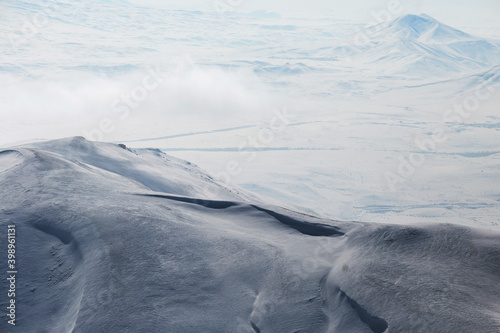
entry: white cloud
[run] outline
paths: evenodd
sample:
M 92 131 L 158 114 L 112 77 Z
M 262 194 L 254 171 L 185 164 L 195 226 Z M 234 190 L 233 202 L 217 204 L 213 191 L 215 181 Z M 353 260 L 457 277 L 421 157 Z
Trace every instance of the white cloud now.
M 252 121 L 257 121 L 272 111 L 276 98 L 270 95 L 265 85 L 251 72 L 229 71 L 213 68 L 203 68 L 190 64 L 162 74 L 161 82 L 158 86 L 151 77 L 146 80 L 149 89 L 142 89 L 148 70 L 140 71 L 112 78 L 91 76 L 74 80 L 74 73 L 60 76 L 57 80 L 24 80 L 0 90 L 0 116 L 4 119 L 0 133 L 0 144 L 40 137 L 53 138 L 77 135 L 98 128 L 102 119 L 110 119 L 116 129 L 105 136 L 106 141 L 132 133 L 137 136 L 148 137 L 154 130 L 159 135 L 167 135 L 171 132 L 199 130 L 201 125 L 208 128 Z M 146 98 L 134 99 L 135 92 L 147 91 Z M 133 108 L 124 102 L 128 97 Z

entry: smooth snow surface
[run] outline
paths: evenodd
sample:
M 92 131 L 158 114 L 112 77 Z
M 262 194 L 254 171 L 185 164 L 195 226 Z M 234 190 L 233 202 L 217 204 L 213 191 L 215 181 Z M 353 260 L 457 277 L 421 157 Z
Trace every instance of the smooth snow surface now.
M 112 144 L 91 142 L 77 137 L 20 146 L 0 152 L 0 229 L 15 223 L 18 236 L 18 326 L 12 328 L 2 317 L 0 331 L 29 333 L 106 332 L 249 332 L 253 333 L 304 332 L 325 332 L 382 333 L 387 332 L 492 333 L 500 331 L 500 234 L 444 224 L 409 226 L 334 221 L 301 214 L 264 203 L 240 191 L 220 185 L 195 166 L 164 154 L 158 150 L 132 149 Z M 6 295 L 6 283 L 0 283 L 0 295 Z M 0 256 L 0 267 L 6 267 L 6 256 Z M 0 248 L 6 248 L 6 237 L 1 237 Z M 0 307 L 5 310 L 5 297 L 0 297 Z

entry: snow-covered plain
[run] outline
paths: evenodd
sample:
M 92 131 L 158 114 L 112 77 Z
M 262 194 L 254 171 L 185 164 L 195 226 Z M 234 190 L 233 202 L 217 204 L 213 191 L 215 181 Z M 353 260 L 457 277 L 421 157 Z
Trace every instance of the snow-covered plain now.
M 435 222 L 457 223 L 491 229 L 500 229 L 499 134 L 500 33 L 485 26 L 474 31 L 488 31 L 487 38 L 449 26 L 425 14 L 393 16 L 387 21 L 367 29 L 365 22 L 334 19 L 329 16 L 310 18 L 259 11 L 248 13 L 239 12 L 175 11 L 144 7 L 118 1 L 58 2 L 15 1 L 3 3 L 1 24 L 6 38 L 0 40 L 1 123 L 0 144 L 5 147 L 19 142 L 82 135 L 91 140 L 123 142 L 132 147 L 154 147 L 195 163 L 220 179 L 315 213 L 337 219 L 400 223 Z M 280 132 L 268 132 L 277 109 L 282 113 L 285 108 L 289 116 Z
M 97 143 L 75 137 L 20 146 L 0 151 L 0 229 L 12 224 L 17 226 L 18 271 L 17 288 L 17 326 L 10 326 L 3 317 L 0 321 L 0 332 L 49 333 L 84 332 L 252 332 L 368 332 L 472 332 L 491 333 L 500 331 L 500 313 L 498 288 L 500 281 L 500 233 L 444 224 L 407 226 L 354 222 L 342 222 L 319 218 L 270 205 L 248 193 L 222 185 L 193 165 L 169 156 L 156 149 L 132 149 L 109 143 Z M 0 295 L 7 295 L 7 283 L 0 283 Z M 5 310 L 7 297 L 0 297 L 0 307 Z M 0 256 L 0 267 L 6 267 L 6 256 Z M 1 237 L 0 246 L 6 248 L 6 237 Z

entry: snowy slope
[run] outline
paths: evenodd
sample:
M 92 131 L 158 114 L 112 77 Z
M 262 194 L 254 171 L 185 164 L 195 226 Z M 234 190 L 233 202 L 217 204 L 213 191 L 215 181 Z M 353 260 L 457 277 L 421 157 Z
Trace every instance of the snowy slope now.
M 409 88 L 414 91 L 417 89 L 420 96 L 429 96 L 433 93 L 443 98 L 445 97 L 449 98 L 461 94 L 473 94 L 478 89 L 481 91 L 489 89 L 488 91 L 493 92 L 497 89 L 500 84 L 500 65 L 478 74 L 468 75 L 457 79 L 440 81 L 416 86 L 407 86 L 401 89 L 405 89 Z
M 4 315 L 0 323 L 0 332 L 300 332 L 497 332 L 500 328 L 499 286 L 500 280 L 500 234 L 447 225 L 401 226 L 325 220 L 257 202 L 239 191 L 219 185 L 194 166 L 152 150 L 131 150 L 111 144 L 88 142 L 79 137 L 16 147 L 0 152 L 0 224 L 3 231 L 9 223 L 18 226 L 18 326 L 7 325 Z M 0 256 L 0 267 L 6 267 L 6 256 Z M 6 283 L 1 283 L 0 295 L 6 295 Z M 5 310 L 6 298 L 1 296 L 0 307 Z M 6 237 L 1 237 L 0 246 L 6 249 Z

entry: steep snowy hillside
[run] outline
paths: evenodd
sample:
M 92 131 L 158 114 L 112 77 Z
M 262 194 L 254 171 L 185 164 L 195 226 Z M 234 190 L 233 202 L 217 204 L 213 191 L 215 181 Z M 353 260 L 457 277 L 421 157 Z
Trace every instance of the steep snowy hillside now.
M 15 327 L 9 324 L 3 309 L 0 332 L 85 332 L 254 332 L 351 332 L 355 333 L 412 332 L 498 332 L 500 328 L 500 234 L 447 225 L 401 226 L 326 220 L 267 205 L 218 184 L 193 165 L 170 157 L 156 150 L 133 150 L 113 144 L 95 143 L 77 137 L 0 150 L 0 227 L 6 235 L 8 225 L 15 225 L 17 264 Z M 8 284 L 0 283 L 0 308 L 6 309 Z M 7 272 L 7 255 L 1 255 L 0 267 Z M 7 237 L 1 237 L 1 249 L 7 249 Z
M 360 62 L 379 68 L 390 69 L 391 73 L 396 73 L 420 76 L 424 74 L 440 75 L 454 73 L 470 72 L 476 70 L 486 69 L 500 64 L 500 42 L 493 40 L 488 40 L 473 36 L 441 23 L 426 14 L 421 15 L 407 15 L 396 19 L 388 24 L 384 23 L 366 30 L 358 39 L 364 43 L 358 47 L 359 51 L 353 58 Z

